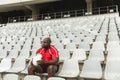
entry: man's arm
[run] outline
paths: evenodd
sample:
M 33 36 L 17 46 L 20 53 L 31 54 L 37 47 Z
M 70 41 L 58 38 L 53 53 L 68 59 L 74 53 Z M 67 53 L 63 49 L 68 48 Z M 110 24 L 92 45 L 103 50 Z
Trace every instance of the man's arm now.
M 45 64 L 53 65 L 58 63 L 59 59 L 59 57 L 58 59 L 57 57 L 49 61 L 44 61 L 44 65 Z
M 39 64 L 44 64 L 53 65 L 58 63 L 59 59 L 60 58 L 55 57 L 57 58 L 51 59 L 53 60 L 48 61 L 40 60 L 36 62 Z

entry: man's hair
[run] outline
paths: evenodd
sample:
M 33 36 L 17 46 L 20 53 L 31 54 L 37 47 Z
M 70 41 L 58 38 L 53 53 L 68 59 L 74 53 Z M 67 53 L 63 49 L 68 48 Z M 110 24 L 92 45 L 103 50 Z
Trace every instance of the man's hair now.
M 51 40 L 50 37 L 47 37 L 43 39 L 47 39 L 51 44 Z

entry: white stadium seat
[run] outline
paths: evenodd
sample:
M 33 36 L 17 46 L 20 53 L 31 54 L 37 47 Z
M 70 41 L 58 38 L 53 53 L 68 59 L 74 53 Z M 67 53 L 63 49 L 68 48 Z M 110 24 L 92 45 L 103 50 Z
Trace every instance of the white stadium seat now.
M 80 74 L 80 77 L 85 78 L 97 79 L 101 79 L 102 77 L 102 68 L 99 61 L 91 60 L 86 60 L 84 63 L 82 71 Z
M 26 62 L 25 58 L 17 58 L 13 64 L 13 65 L 10 69 L 5 72 L 9 73 L 17 73 L 24 70 L 26 67 Z
M 86 57 L 86 53 L 84 49 L 78 49 L 74 50 L 71 58 L 74 59 L 79 60 L 77 61 L 82 61 L 86 60 L 87 56 Z
M 119 69 L 120 65 L 119 66 L 120 60 L 120 18 L 115 14 L 106 14 L 93 16 L 75 17 L 71 17 L 73 12 L 70 12 L 71 18 L 57 19 L 51 20 L 36 21 L 20 22 L 10 23 L 6 23 L 5 26 L 0 26 L 0 71 L 1 75 L 0 80 L 10 80 L 8 79 L 15 80 L 45 80 L 44 77 L 47 78 L 48 76 L 48 73 L 38 74 L 39 76 L 32 75 L 28 75 L 28 66 L 30 62 L 35 54 L 36 51 L 41 45 L 42 40 L 46 37 L 50 37 L 52 41 L 52 43 L 51 44 L 55 46 L 58 50 L 60 58 L 59 57 L 60 65 L 59 70 L 57 74 L 53 77 L 48 78 L 48 79 L 49 80 L 63 80 L 70 79 L 70 80 L 74 79 L 74 78 L 79 80 L 86 79 L 91 80 L 93 79 L 98 80 L 96 79 L 105 80 L 119 80 L 120 78 L 120 73 Z M 58 12 L 56 16 L 52 16 L 55 14 L 47 14 L 41 16 L 44 18 L 48 15 L 52 19 L 53 17 L 63 17 L 62 14 L 67 15 L 65 11 L 58 16 L 57 16 Z M 24 19 L 32 19 L 32 15 L 31 17 L 25 18 Z M 39 18 L 41 18 L 40 14 Z M 16 77 L 12 76 L 16 75 Z M 30 7 L 26 6 L 27 8 Z M 18 17 L 21 18 L 22 16 Z M 17 22 L 17 19 L 13 19 L 16 20 Z
M 78 60 L 74 59 L 68 59 L 70 60 L 65 60 L 63 64 L 63 66 L 59 74 L 57 75 L 61 77 L 72 78 L 77 78 L 78 80 L 78 76 L 80 72 L 78 62 Z
M 18 75 L 16 74 L 6 74 L 3 78 L 3 80 L 20 80 Z
M 12 62 L 10 58 L 5 58 L 1 60 L 0 67 L 0 73 L 8 70 L 12 67 Z
M 24 80 L 40 80 L 42 79 L 38 76 L 32 75 L 28 75 L 26 76 L 25 76 Z
M 66 80 L 64 78 L 56 77 L 52 77 L 48 78 L 48 80 Z
M 104 79 L 109 80 L 119 80 L 120 78 L 120 70 L 119 69 L 120 65 L 120 61 L 118 60 L 113 60 L 111 61 L 107 61 L 106 64 L 104 75 Z

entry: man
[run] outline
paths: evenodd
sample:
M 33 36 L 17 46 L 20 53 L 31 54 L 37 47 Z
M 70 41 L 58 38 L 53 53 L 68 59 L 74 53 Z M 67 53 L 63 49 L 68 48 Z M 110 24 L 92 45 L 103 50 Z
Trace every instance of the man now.
M 49 45 L 51 44 L 51 39 L 49 38 L 45 38 L 42 43 L 42 47 L 37 50 L 36 53 L 37 54 L 41 54 L 42 55 L 42 59 L 38 61 L 37 62 L 38 66 L 34 66 L 31 60 L 31 63 L 28 68 L 28 74 L 31 75 L 35 75 L 35 71 L 37 73 L 46 73 L 47 72 L 48 73 L 48 77 L 52 77 L 56 75 L 55 74 L 58 70 L 59 65 L 58 67 L 59 57 L 58 51 L 53 45 Z

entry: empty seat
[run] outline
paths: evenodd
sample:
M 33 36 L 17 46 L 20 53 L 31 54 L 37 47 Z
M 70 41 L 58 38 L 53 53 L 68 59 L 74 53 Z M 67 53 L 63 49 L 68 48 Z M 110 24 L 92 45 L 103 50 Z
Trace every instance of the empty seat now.
M 62 44 L 64 45 L 68 45 L 66 44 L 70 43 L 70 39 L 68 38 L 63 38 L 62 40 Z
M 68 44 L 67 44 L 65 49 L 70 49 L 68 50 L 73 51 L 73 50 L 78 48 L 76 47 L 75 43 L 70 43 Z
M 105 60 L 103 50 L 95 49 L 91 49 L 88 57 L 89 60 L 93 60 L 104 61 Z
M 105 51 L 105 49 L 104 42 L 102 41 L 97 41 L 93 43 L 92 49 L 99 49 L 100 50 Z
M 28 68 L 31 63 L 32 59 L 32 57 L 29 61 L 29 62 L 25 69 L 19 73 L 25 74 L 28 74 Z
M 104 79 L 107 80 L 119 80 L 120 78 L 120 68 L 119 70 L 120 66 L 120 61 L 116 60 L 111 60 L 113 61 L 107 61 L 106 64 L 104 75 Z
M 116 48 L 120 47 L 120 42 L 118 41 L 108 41 L 107 47 L 107 51 L 111 50 L 112 48 Z
M 20 51 L 21 49 L 21 44 L 17 43 L 16 46 L 15 44 L 13 50 L 17 50 Z
M 5 42 L 6 40 L 5 36 L 4 38 L 3 36 L 0 41 L 1 42 Z
M 27 49 L 22 49 L 20 52 L 20 56 L 19 54 L 18 58 L 24 58 L 28 59 L 30 56 L 30 51 Z
M 74 59 L 79 60 L 77 61 L 82 61 L 86 59 L 86 53 L 84 49 L 78 49 L 74 50 L 71 58 Z
M 90 49 L 90 43 L 86 42 L 80 42 L 79 47 L 79 49 L 84 49 L 85 51 L 89 51 Z
M 107 60 L 107 61 L 114 60 L 120 60 L 120 47 L 116 47 L 112 48 L 108 51 Z
M 64 61 L 65 60 L 70 59 L 70 54 L 69 49 L 59 49 L 58 52 L 59 50 L 60 60 L 60 61 Z
M 16 74 L 6 74 L 3 78 L 3 80 L 20 80 L 18 75 Z
M 9 44 L 6 44 L 5 43 L 4 48 L 6 51 L 10 51 L 12 48 L 13 47 Z
M 26 58 L 30 60 L 31 59 L 36 55 L 36 49 L 35 49 L 31 51 L 31 54 L 29 58 Z
M 26 49 L 31 50 L 31 42 L 29 42 L 25 41 L 27 42 L 23 45 L 22 49 Z
M 13 64 L 12 68 L 11 68 L 5 72 L 13 73 L 17 73 L 25 69 L 26 67 L 26 60 L 23 58 L 17 58 Z
M 95 42 L 96 41 L 103 41 L 101 42 L 106 43 L 106 35 L 102 34 L 101 34 L 97 35 Z
M 63 66 L 59 74 L 57 75 L 61 77 L 72 78 L 78 78 L 80 72 L 78 62 L 78 60 L 74 59 L 67 59 L 69 60 L 65 60 L 63 64 Z
M 48 80 L 66 80 L 64 78 L 56 77 L 52 77 L 48 78 Z
M 0 45 L 0 50 L 3 50 L 3 45 Z
M 63 44 L 59 42 L 60 43 L 56 43 L 54 44 L 57 49 L 64 49 L 64 45 Z
M 17 58 L 19 53 L 18 54 L 18 50 L 12 50 L 8 53 L 10 54 L 6 57 L 9 58 L 15 58 L 13 59 Z
M 4 58 L 1 60 L 0 67 L 0 72 L 2 72 L 6 71 L 10 69 L 12 65 L 11 59 L 9 58 Z
M 32 50 L 37 49 L 42 45 L 38 43 L 33 43 Z
M 5 50 L 0 50 L 0 58 L 6 58 L 7 56 L 7 51 Z
M 90 37 L 85 37 L 84 40 L 84 42 L 87 42 L 91 44 L 93 43 L 93 38 L 89 36 Z
M 25 76 L 24 80 L 40 80 L 42 79 L 38 76 L 32 75 L 28 75 L 26 76 Z
M 85 61 L 84 62 L 84 63 L 82 71 L 80 74 L 80 77 L 85 78 L 99 79 L 103 78 L 102 77 L 102 68 L 99 61 L 95 60 L 97 61 L 93 60 L 87 60 Z
M 108 40 L 111 41 L 119 41 L 120 40 L 118 35 L 116 34 L 109 34 L 108 36 Z

